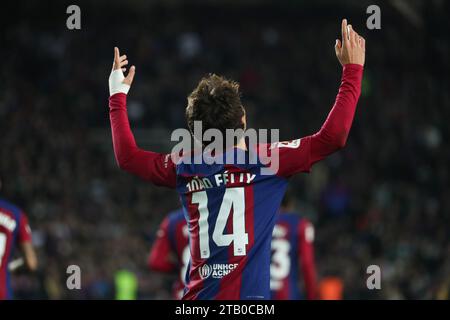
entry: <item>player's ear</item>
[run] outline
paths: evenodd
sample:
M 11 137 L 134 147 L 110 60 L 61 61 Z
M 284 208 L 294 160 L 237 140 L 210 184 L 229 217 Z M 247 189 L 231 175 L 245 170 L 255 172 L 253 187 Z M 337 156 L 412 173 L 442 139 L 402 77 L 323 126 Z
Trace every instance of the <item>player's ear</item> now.
M 245 132 L 246 128 L 246 117 L 245 112 L 241 119 L 243 125 L 243 129 Z

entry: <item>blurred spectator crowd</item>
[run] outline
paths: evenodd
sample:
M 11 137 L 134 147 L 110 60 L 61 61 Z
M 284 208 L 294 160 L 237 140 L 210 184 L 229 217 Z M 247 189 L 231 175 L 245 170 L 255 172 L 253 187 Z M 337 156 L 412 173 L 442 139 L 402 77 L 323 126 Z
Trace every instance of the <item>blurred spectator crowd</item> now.
M 138 278 L 138 297 L 142 299 L 170 298 L 170 277 L 163 277 L 146 269 L 146 258 L 157 228 L 166 213 L 177 207 L 177 196 L 173 191 L 154 187 L 117 169 L 113 155 L 107 105 L 108 94 L 107 81 L 112 62 L 113 46 L 117 45 L 137 68 L 137 75 L 129 97 L 130 120 L 140 146 L 163 152 L 170 152 L 170 131 L 183 126 L 186 97 L 204 73 L 215 72 L 240 81 L 250 126 L 258 128 L 281 128 L 281 139 L 291 139 L 314 133 L 319 129 L 334 101 L 340 78 L 340 67 L 334 55 L 334 41 L 339 35 L 339 23 L 344 13 L 367 40 L 367 55 L 363 91 L 347 147 L 313 169 L 311 174 L 293 178 L 291 186 L 299 213 L 309 217 L 316 226 L 316 257 L 319 279 L 334 275 L 344 282 L 344 299 L 448 299 L 450 283 L 450 184 L 449 173 L 450 153 L 448 120 L 450 116 L 450 41 L 444 30 L 450 29 L 443 8 L 431 5 L 422 14 L 425 22 L 421 28 L 412 26 L 392 8 L 383 13 L 382 30 L 370 31 L 365 29 L 365 8 L 252 7 L 146 7 L 140 10 L 130 4 L 128 8 L 82 6 L 82 30 L 67 31 L 63 19 L 50 10 L 46 15 L 35 17 L 32 5 L 22 10 L 22 18 L 10 23 L 2 33 L 0 104 L 0 175 L 3 181 L 1 195 L 15 202 L 28 213 L 40 261 L 39 272 L 34 276 L 21 271 L 12 276 L 16 298 L 85 299 L 115 298 L 116 292 L 115 276 L 119 270 L 129 270 Z M 83 289 L 70 291 L 66 287 L 66 267 L 73 263 L 81 267 Z M 374 263 L 382 269 L 382 289 L 373 291 L 366 289 L 366 268 Z

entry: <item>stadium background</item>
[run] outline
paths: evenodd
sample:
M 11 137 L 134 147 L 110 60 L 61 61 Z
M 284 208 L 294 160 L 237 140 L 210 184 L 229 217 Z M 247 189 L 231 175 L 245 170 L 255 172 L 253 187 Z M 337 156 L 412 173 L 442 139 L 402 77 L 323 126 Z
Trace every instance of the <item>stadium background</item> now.
M 177 197 L 172 191 L 156 188 L 120 171 L 114 162 L 107 110 L 107 80 L 112 62 L 113 46 L 118 45 L 138 70 L 129 101 L 130 118 L 140 147 L 170 151 L 170 130 L 184 126 L 185 98 L 201 76 L 212 71 L 240 80 L 251 126 L 258 128 L 280 128 L 282 139 L 296 138 L 312 133 L 319 128 L 333 102 L 340 76 L 340 68 L 334 54 L 334 41 L 339 35 L 340 20 L 345 16 L 367 40 L 367 58 L 362 95 L 347 147 L 314 169 L 312 174 L 296 177 L 291 185 L 298 210 L 316 224 L 316 261 L 320 280 L 330 276 L 338 277 L 344 284 L 344 299 L 448 299 L 450 280 L 450 252 L 449 237 L 450 195 L 449 168 L 450 154 L 448 121 L 450 108 L 449 79 L 449 3 L 445 1 L 378 1 L 382 14 L 382 30 L 369 31 L 365 28 L 366 10 L 371 1 L 242 1 L 199 1 L 119 1 L 74 2 L 82 8 L 82 30 L 70 31 L 66 27 L 68 1 L 15 2 L 2 4 L 4 14 L 1 21 L 0 152 L 0 172 L 4 185 L 2 195 L 23 207 L 29 216 L 40 261 L 39 272 L 34 276 L 21 272 L 13 275 L 13 286 L 17 298 L 82 299 L 115 298 L 119 270 L 128 270 L 137 278 L 139 299 L 170 298 L 170 279 L 146 270 L 146 258 L 158 225 L 168 211 L 177 208 Z M 71 264 L 80 265 L 82 272 L 82 290 L 68 291 L 65 286 L 66 267 Z M 382 267 L 382 291 L 369 291 L 366 287 L 366 267 L 372 263 Z

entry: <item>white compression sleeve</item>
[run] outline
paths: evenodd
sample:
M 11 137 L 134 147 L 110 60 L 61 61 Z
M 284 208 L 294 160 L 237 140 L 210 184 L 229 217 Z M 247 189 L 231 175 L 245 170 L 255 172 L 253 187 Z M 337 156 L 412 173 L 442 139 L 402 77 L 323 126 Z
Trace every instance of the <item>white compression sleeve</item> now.
M 130 86 L 126 84 L 122 83 L 125 78 L 121 69 L 117 69 L 112 71 L 109 77 L 109 86 L 110 96 L 111 96 L 117 93 L 123 93 L 127 94 L 130 88 Z

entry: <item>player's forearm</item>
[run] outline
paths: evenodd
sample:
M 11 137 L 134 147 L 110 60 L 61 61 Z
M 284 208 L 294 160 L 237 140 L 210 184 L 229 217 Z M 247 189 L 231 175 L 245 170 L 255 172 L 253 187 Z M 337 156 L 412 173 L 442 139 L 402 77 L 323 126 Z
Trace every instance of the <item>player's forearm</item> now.
M 363 72 L 363 66 L 354 64 L 348 64 L 343 67 L 342 81 L 333 107 L 319 132 L 312 137 L 312 146 L 313 162 L 317 161 L 324 157 L 345 146 L 351 127 L 356 109 L 356 106 L 360 95 Z
M 130 170 L 129 165 L 133 156 L 139 151 L 130 127 L 127 113 L 126 102 L 126 94 L 122 93 L 113 94 L 109 99 L 109 109 L 114 151 L 117 163 L 120 168 L 124 170 Z
M 164 238 L 158 238 L 152 248 L 147 261 L 147 265 L 150 270 L 165 273 L 172 273 L 176 268 L 175 264 L 170 261 L 171 253 L 170 245 L 164 240 L 160 240 Z
M 174 188 L 176 182 L 175 173 L 172 162 L 170 160 L 168 155 L 143 150 L 138 148 L 131 130 L 126 109 L 126 94 L 122 93 L 111 95 L 109 102 L 111 127 L 114 151 L 117 164 L 121 169 L 146 180 L 153 182 L 154 184 Z
M 312 300 L 316 299 L 317 288 L 316 281 L 316 276 L 314 263 L 315 262 L 311 261 L 310 262 L 303 266 L 304 272 L 304 279 L 306 294 L 308 300 Z
M 21 245 L 22 250 L 25 260 L 26 265 L 29 271 L 36 271 L 38 266 L 38 261 L 36 253 L 31 242 L 26 242 Z
M 314 227 L 308 220 L 303 220 L 299 225 L 299 245 L 298 249 L 299 263 L 301 265 L 301 269 L 303 273 L 306 295 L 309 300 L 315 299 L 317 291 L 316 276 L 315 260 L 314 255 Z
M 303 271 L 303 275 L 307 299 L 310 300 L 316 299 L 317 284 L 316 283 L 316 272 L 314 260 L 314 251 L 311 243 L 303 246 L 301 258 L 301 266 Z
M 150 270 L 163 273 L 172 273 L 175 268 L 173 265 L 163 260 L 150 256 L 147 262 L 147 265 Z

